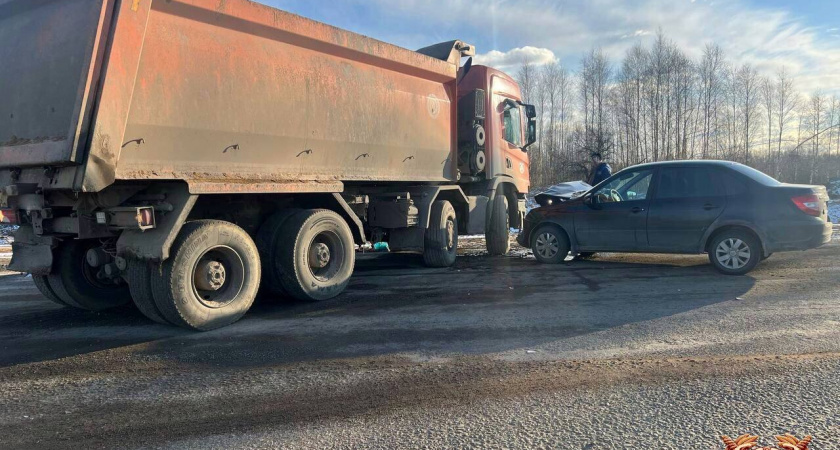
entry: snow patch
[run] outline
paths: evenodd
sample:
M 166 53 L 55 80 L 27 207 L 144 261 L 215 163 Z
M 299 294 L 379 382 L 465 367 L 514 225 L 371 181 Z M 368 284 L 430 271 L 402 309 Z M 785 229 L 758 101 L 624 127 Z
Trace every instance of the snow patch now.
M 835 199 L 828 202 L 828 212 L 829 218 L 831 222 L 836 224 L 840 224 L 840 199 Z

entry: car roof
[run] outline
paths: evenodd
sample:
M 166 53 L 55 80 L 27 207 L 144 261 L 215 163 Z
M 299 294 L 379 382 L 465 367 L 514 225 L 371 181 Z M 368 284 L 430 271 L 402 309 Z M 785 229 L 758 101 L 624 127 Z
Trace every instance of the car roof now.
M 730 167 L 740 164 L 732 161 L 716 160 L 675 160 L 671 161 L 664 161 L 640 164 L 628 167 L 623 170 L 632 169 L 636 170 L 639 169 L 647 169 L 668 166 L 695 166 L 718 167 Z

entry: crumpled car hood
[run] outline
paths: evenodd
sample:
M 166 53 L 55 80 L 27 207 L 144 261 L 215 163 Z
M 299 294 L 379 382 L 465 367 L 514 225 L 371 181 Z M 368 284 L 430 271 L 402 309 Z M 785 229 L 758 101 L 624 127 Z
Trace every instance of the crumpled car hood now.
M 547 206 L 550 199 L 552 203 L 563 202 L 579 197 L 591 189 L 593 186 L 581 181 L 572 181 L 558 184 L 551 187 L 540 193 L 535 195 L 535 201 L 542 206 Z

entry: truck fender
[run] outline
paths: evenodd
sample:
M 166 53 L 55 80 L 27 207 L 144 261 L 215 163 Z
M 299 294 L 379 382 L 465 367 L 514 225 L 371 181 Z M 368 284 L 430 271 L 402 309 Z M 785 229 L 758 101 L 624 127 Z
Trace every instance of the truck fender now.
M 418 209 L 418 225 L 425 229 L 429 226 L 431 206 L 438 199 L 450 201 L 455 209 L 459 218 L 465 218 L 469 221 L 468 212 L 468 208 L 469 202 L 466 196 L 459 186 L 451 185 L 446 185 L 442 186 L 422 186 L 412 187 L 407 189 L 410 193 Z
M 361 245 L 365 244 L 367 240 L 365 234 L 364 227 L 362 221 L 347 203 L 340 193 L 332 193 L 332 196 L 338 208 L 336 211 L 352 224 L 355 224 L 354 228 L 356 232 L 354 237 L 357 245 Z
M 152 194 L 164 194 L 168 203 L 174 208 L 166 214 L 156 218 L 156 228 L 144 231 L 138 230 L 128 230 L 123 232 L 117 240 L 117 254 L 122 257 L 132 257 L 138 259 L 162 262 L 168 259 L 171 246 L 199 197 L 189 193 L 188 186 L 184 183 L 166 183 L 150 187 L 147 191 Z

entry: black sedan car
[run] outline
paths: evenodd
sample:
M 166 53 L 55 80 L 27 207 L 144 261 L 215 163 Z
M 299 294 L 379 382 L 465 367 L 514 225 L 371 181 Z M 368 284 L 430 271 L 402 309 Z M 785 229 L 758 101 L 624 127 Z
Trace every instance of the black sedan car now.
M 567 196 L 541 196 L 541 205 L 526 216 L 518 241 L 521 245 L 532 248 L 537 260 L 544 263 L 561 263 L 569 253 L 587 255 L 597 252 L 630 252 L 707 254 L 715 268 L 725 274 L 740 275 L 749 272 L 762 260 L 779 251 L 804 250 L 818 247 L 830 241 L 832 230 L 827 214 L 828 191 L 822 186 L 784 184 L 761 172 L 741 164 L 725 161 L 671 161 L 633 166 L 621 171 L 584 193 Z

